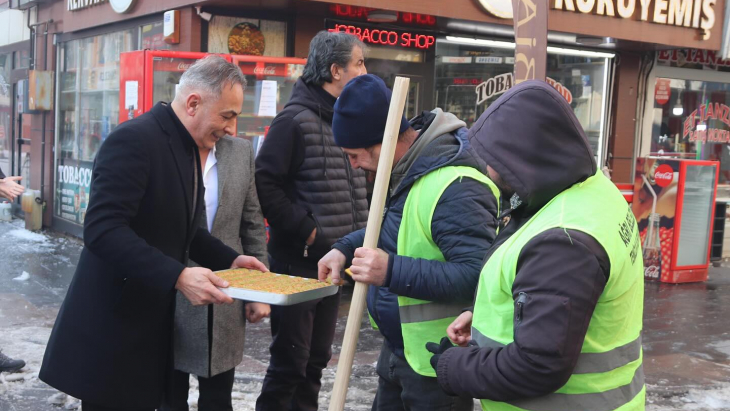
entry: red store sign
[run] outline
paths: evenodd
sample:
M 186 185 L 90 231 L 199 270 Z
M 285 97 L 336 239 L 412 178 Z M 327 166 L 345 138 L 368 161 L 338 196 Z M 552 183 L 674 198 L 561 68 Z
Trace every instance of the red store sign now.
M 343 32 L 355 35 L 364 43 L 380 45 L 396 46 L 409 48 L 428 49 L 432 47 L 435 43 L 435 37 L 430 35 L 420 34 L 409 32 L 400 32 L 389 30 L 373 28 L 364 28 L 352 25 L 339 24 L 335 24 L 334 28 L 327 30 L 331 32 Z
M 334 16 L 343 17 L 351 19 L 368 20 L 368 15 L 371 11 L 375 11 L 379 9 L 365 7 L 346 5 L 332 4 L 330 7 L 330 11 Z M 397 12 L 393 11 L 397 16 L 397 21 L 402 24 L 414 25 L 435 26 L 436 24 L 436 16 L 406 12 Z

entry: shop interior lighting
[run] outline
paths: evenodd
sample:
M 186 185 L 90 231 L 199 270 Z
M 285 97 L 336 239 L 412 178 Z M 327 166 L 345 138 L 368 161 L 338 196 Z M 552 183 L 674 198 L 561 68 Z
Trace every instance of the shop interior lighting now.
M 677 102 L 675 106 L 674 106 L 672 110 L 672 114 L 675 116 L 681 116 L 683 113 L 683 106 L 681 100 L 681 91 L 680 89 L 678 96 Z
M 701 122 L 697 124 L 696 129 L 698 131 L 705 131 L 707 129 L 707 125 L 703 122 Z
M 604 43 L 604 38 L 600 37 L 588 36 L 576 36 L 576 43 L 587 46 L 597 46 Z
M 488 47 L 506 49 L 515 49 L 515 44 L 511 42 L 498 41 L 492 40 L 470 38 L 462 37 L 450 36 L 446 36 L 447 41 L 456 43 L 474 45 L 484 46 Z
M 508 49 L 515 49 L 515 43 L 509 42 L 462 37 L 450 36 L 446 36 L 446 40 L 450 42 L 463 44 L 476 45 L 495 48 Z M 558 54 L 575 56 L 601 58 L 613 58 L 615 55 L 611 53 L 571 49 L 548 46 L 547 48 L 547 52 L 553 54 Z

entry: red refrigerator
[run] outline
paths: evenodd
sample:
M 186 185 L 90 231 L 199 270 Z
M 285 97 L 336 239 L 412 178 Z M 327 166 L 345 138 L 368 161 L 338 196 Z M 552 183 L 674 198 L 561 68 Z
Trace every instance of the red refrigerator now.
M 175 89 L 183 72 L 197 60 L 205 57 L 209 53 L 193 52 L 183 52 L 148 50 L 139 50 L 120 54 L 120 62 L 119 124 L 150 110 L 156 102 L 163 101 L 170 102 L 174 98 Z M 229 55 L 223 55 L 228 61 L 232 61 Z
M 715 161 L 709 161 L 648 157 L 637 159 L 632 208 L 639 227 L 646 279 L 655 280 L 667 283 L 679 283 L 703 281 L 707 280 L 712 237 L 719 163 Z
M 242 112 L 237 121 L 237 136 L 249 139 L 253 144 L 254 152 L 257 154 L 270 125 L 277 113 L 281 111 L 289 100 L 295 83 L 302 74 L 306 60 L 295 58 L 283 58 L 236 55 L 230 55 L 232 61 L 240 67 L 247 81 L 247 86 L 244 93 L 244 100 Z
M 244 102 L 241 115 L 237 119 L 237 136 L 248 139 L 253 143 L 256 153 L 273 119 L 289 100 L 296 80 L 302 75 L 305 59 L 233 55 L 221 55 L 226 59 L 235 63 L 240 67 L 247 80 L 247 86 L 244 93 Z M 175 94 L 175 88 L 185 70 L 197 60 L 205 57 L 210 53 L 139 50 L 121 54 L 120 63 L 121 68 L 119 102 L 119 123 L 138 116 L 152 108 L 154 104 L 160 101 L 172 101 Z

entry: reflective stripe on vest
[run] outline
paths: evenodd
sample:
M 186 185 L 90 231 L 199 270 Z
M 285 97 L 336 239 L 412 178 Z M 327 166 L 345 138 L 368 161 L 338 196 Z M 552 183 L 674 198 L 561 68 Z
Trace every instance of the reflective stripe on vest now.
M 400 320 L 402 324 L 437 320 L 445 318 L 455 317 L 459 315 L 463 308 L 463 304 L 451 304 L 431 302 L 425 302 L 421 304 L 403 305 L 399 305 L 399 310 Z
M 638 229 L 632 212 L 613 183 L 599 172 L 583 182 L 576 184 L 555 197 L 524 224 L 492 254 L 482 270 L 476 297 L 472 327 L 472 338 L 479 346 L 497 348 L 513 343 L 515 332 L 519 333 L 519 323 L 515 323 L 515 302 L 512 292 L 519 257 L 525 244 L 544 231 L 556 228 L 581 231 L 595 239 L 607 253 L 610 261 L 610 271 L 608 280 L 593 312 L 577 363 L 567 383 L 555 392 L 543 397 L 519 400 L 507 403 L 482 400 L 482 408 L 491 411 L 588 411 L 634 411 L 643 410 L 645 393 L 642 363 L 641 335 L 643 306 L 643 266 Z
M 577 394 L 568 394 L 556 393 L 530 400 L 524 400 L 510 401 L 508 404 L 519 409 L 533 411 L 578 410 L 603 411 L 610 411 L 618 409 L 626 404 L 635 401 L 641 404 L 642 410 L 644 406 L 644 393 L 645 395 L 643 366 L 638 366 L 630 383 L 610 390 L 595 393 Z
M 405 203 L 398 233 L 397 255 L 439 261 L 446 261 L 432 238 L 431 233 L 432 217 L 437 204 L 443 193 L 454 181 L 467 177 L 480 182 L 489 188 L 499 204 L 499 190 L 489 178 L 474 168 L 459 166 L 446 166 L 433 171 L 418 179 L 411 188 Z M 440 302 L 434 302 L 399 296 L 398 301 L 405 356 L 408 363 L 415 372 L 421 375 L 435 377 L 435 372 L 430 364 L 431 353 L 425 349 L 425 343 L 433 341 L 438 341 L 446 335 L 446 328 L 460 313 L 465 304 L 463 302 L 452 304 Z
M 620 367 L 637 360 L 641 357 L 641 336 L 631 342 L 608 351 L 599 353 L 580 353 L 575 367 L 572 373 L 577 374 L 604 373 Z M 472 329 L 472 340 L 476 342 L 479 347 L 499 348 L 506 346 L 481 334 L 478 330 Z

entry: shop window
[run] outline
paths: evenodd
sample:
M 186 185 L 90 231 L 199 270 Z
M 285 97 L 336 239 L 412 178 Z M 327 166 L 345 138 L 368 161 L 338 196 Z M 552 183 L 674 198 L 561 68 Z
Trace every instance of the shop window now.
M 376 46 L 368 46 L 368 50 L 367 59 L 373 59 L 390 60 L 404 62 L 422 63 L 425 59 L 423 50 L 413 50 L 402 48 L 392 48 Z
M 654 85 L 653 106 L 653 122 L 652 126 L 650 155 L 703 160 L 720 160 L 720 176 L 718 184 L 730 184 L 730 83 L 666 78 L 657 78 Z
M 90 178 L 93 161 L 102 143 L 118 123 L 119 113 L 119 57 L 120 53 L 136 49 L 137 43 L 132 29 L 108 34 L 66 42 L 59 47 L 57 123 L 56 176 L 54 210 L 56 216 L 75 223 L 83 224 L 88 199 Z
M 514 57 L 514 44 L 507 42 L 471 40 L 472 44 L 463 44 L 456 41 L 438 40 L 436 49 L 435 92 L 436 105 L 462 119 L 470 127 L 489 106 L 513 85 Z M 607 76 L 610 68 L 611 54 L 553 48 L 548 49 L 547 70 L 548 81 L 568 100 L 584 130 L 597 158 L 602 158 L 602 152 L 607 96 Z
M 11 175 L 12 171 L 10 166 L 11 164 L 12 134 L 12 103 L 13 87 L 10 81 L 10 77 L 12 61 L 12 53 L 0 54 L 0 167 L 6 175 Z
M 159 50 L 169 50 L 172 46 L 164 41 L 163 22 L 159 21 L 151 24 L 144 25 L 140 27 L 140 49 Z
M 29 68 L 29 64 L 30 60 L 29 50 L 21 50 L 13 53 L 13 57 L 14 61 L 13 65 L 14 69 L 18 69 Z
M 208 24 L 208 52 L 212 53 L 282 57 L 286 57 L 287 31 L 287 23 L 282 21 L 262 20 L 236 17 L 214 16 Z

